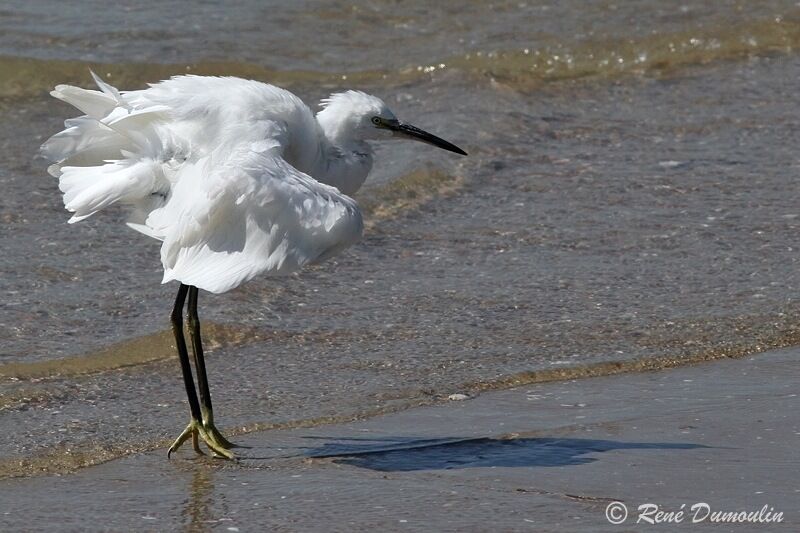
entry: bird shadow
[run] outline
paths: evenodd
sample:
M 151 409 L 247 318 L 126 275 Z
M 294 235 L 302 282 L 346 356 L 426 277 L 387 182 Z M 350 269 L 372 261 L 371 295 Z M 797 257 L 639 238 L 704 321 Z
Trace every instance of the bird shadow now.
M 609 440 L 570 438 L 496 438 L 482 437 L 463 439 L 416 439 L 412 438 L 350 439 L 307 449 L 305 455 L 311 458 L 329 458 L 339 464 L 345 464 L 377 471 L 401 472 L 489 467 L 551 467 L 590 464 L 598 459 L 591 455 L 616 450 L 689 450 L 709 447 L 704 445 L 688 443 L 650 442 L 628 442 Z

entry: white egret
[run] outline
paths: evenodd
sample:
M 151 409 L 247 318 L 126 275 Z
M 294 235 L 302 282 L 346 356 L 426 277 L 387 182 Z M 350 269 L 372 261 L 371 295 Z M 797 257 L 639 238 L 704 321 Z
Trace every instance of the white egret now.
M 380 99 L 355 90 L 337 93 L 322 102 L 323 109 L 315 115 L 299 98 L 287 91 L 268 84 L 231 77 L 177 76 L 143 90 L 119 91 L 92 73 L 100 91 L 59 84 L 50 94 L 78 108 L 84 115 L 66 120 L 65 129 L 44 143 L 40 152 L 54 163 L 47 171 L 58 179 L 66 209 L 74 213 L 69 222 L 78 222 L 115 203 L 131 206 L 128 226 L 162 242 L 163 284 L 176 279 L 180 284 L 171 319 L 190 409 L 190 422 L 171 447 L 168 456 L 190 437 L 198 454 L 200 438 L 216 455 L 233 459 L 230 442 L 216 429 L 203 355 L 197 306 L 199 288 L 215 293 L 228 291 L 260 274 L 281 275 L 327 259 L 360 239 L 363 227 L 361 213 L 350 195 L 360 188 L 372 167 L 373 153 L 367 141 L 389 139 L 414 139 L 466 156 L 462 149 L 422 130 L 399 121 Z M 188 294 L 187 318 L 199 391 L 198 399 L 183 331 L 183 308 Z

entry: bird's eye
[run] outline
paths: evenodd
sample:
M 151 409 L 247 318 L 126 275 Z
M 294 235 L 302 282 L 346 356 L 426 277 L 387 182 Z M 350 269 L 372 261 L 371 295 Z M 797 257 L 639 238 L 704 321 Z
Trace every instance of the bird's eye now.
M 382 122 L 380 118 L 376 116 L 371 119 L 372 123 L 376 125 L 380 125 Z

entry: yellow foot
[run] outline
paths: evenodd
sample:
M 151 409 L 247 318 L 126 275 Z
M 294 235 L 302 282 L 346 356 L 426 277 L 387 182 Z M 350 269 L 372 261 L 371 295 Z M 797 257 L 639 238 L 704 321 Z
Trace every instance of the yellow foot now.
M 209 432 L 214 439 L 222 448 L 227 449 L 238 447 L 237 445 L 227 440 L 216 428 L 214 424 L 214 420 L 213 411 L 202 406 L 201 405 L 202 423 L 203 427 Z
M 204 426 L 206 430 L 223 449 L 228 450 L 232 448 L 240 447 L 226 439 L 213 424 L 206 422 Z
M 234 445 L 227 441 L 215 427 L 211 421 L 203 423 L 193 418 L 186 428 L 175 441 L 169 449 L 168 453 L 168 457 L 182 445 L 187 440 L 191 438 L 192 442 L 192 446 L 197 454 L 204 455 L 199 445 L 199 441 L 201 438 L 208 448 L 212 451 L 215 456 L 228 459 L 235 460 L 236 456 L 227 449 Z

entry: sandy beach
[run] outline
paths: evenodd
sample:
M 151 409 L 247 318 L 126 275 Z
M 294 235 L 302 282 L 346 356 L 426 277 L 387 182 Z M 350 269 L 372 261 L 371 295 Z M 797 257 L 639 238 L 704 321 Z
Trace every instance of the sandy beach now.
M 798 356 L 800 352 L 800 222 L 797 181 L 800 170 L 800 8 L 794 0 L 665 2 L 468 0 L 431 9 L 430 2 L 243 0 L 235 5 L 154 0 L 125 3 L 8 0 L 0 11 L 0 495 L 0 530 L 295 531 L 627 531 L 672 530 L 798 531 Z M 240 76 L 288 88 L 316 111 L 321 98 L 354 87 L 382 98 L 399 117 L 465 148 L 468 158 L 419 144 L 376 142 L 374 171 L 354 197 L 365 217 L 364 239 L 331 260 L 284 278 L 259 277 L 224 295 L 201 294 L 200 309 L 216 423 L 243 447 L 238 464 L 197 457 L 184 448 L 168 462 L 165 449 L 187 423 L 188 407 L 168 318 L 178 284 L 163 285 L 158 242 L 125 228 L 126 208 L 117 205 L 70 225 L 60 190 L 36 149 L 76 112 L 48 94 L 57 83 L 92 87 L 91 70 L 120 89 L 133 90 L 179 74 Z M 738 525 L 712 522 L 711 512 L 760 513 L 783 521 Z M 640 507 L 671 524 L 639 523 Z M 692 506 L 710 516 L 694 525 Z
M 487 531 L 609 531 L 690 530 L 704 526 L 716 531 L 790 531 L 798 529 L 800 490 L 797 478 L 800 431 L 797 349 L 788 349 L 737 360 L 726 360 L 669 370 L 542 384 L 484 393 L 476 397 L 354 422 L 299 429 L 257 432 L 239 437 L 241 460 L 238 464 L 194 457 L 188 450 L 167 461 L 165 448 L 128 457 L 67 475 L 2 481 L 3 509 L 0 524 L 3 530 L 83 530 L 292 531 Z M 695 524 L 689 511 L 681 523 L 654 525 L 638 520 L 638 506 L 650 504 L 671 512 L 705 503 L 711 511 L 758 511 L 765 506 L 782 515 L 782 521 L 744 525 L 712 523 L 710 517 Z M 627 505 L 629 518 L 621 525 L 611 524 L 604 513 L 612 501 Z

